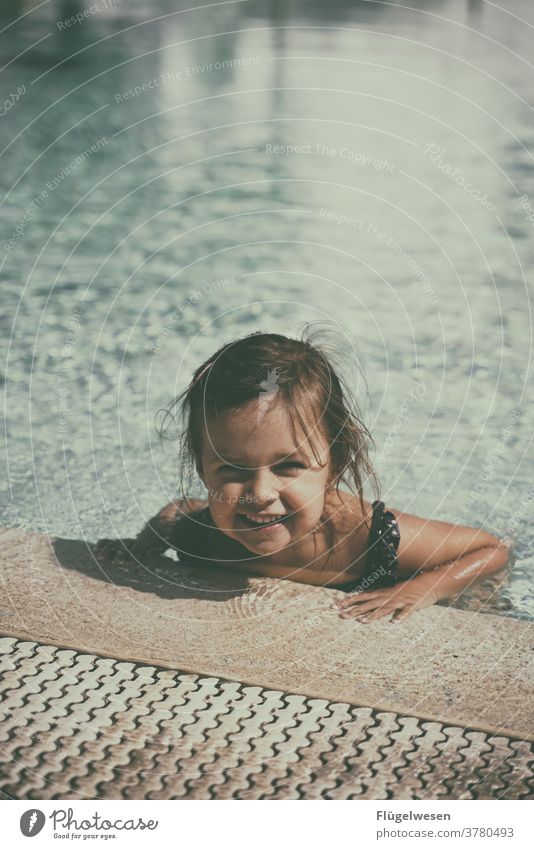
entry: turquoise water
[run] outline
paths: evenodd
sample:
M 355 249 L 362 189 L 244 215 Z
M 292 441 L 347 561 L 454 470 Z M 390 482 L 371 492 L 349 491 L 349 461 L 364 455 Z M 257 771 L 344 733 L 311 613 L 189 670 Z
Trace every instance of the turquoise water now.
M 481 526 L 516 543 L 514 571 L 503 587 L 474 592 L 468 606 L 525 618 L 534 618 L 534 482 L 532 456 L 532 272 L 534 256 L 533 60 L 534 9 L 528 0 L 510 0 L 505 11 L 483 0 L 394 3 L 364 2 L 226 2 L 191 10 L 177 2 L 101 3 L 45 2 L 34 8 L 10 1 L 0 9 L 2 67 L 1 148 L 3 333 L 8 473 L 4 522 L 75 537 L 130 536 L 175 493 L 175 450 L 157 441 L 153 415 L 189 380 L 192 369 L 223 342 L 255 330 L 293 332 L 305 321 L 325 320 L 340 328 L 346 375 L 356 382 L 356 356 L 362 359 L 369 390 L 357 386 L 376 445 L 376 465 L 387 505 L 421 515 Z

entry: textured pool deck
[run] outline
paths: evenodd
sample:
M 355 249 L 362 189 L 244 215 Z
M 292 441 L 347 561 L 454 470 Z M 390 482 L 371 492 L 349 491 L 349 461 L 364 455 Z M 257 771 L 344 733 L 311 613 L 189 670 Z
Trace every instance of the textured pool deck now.
M 339 591 L 206 569 L 189 570 L 165 557 L 135 566 L 98 563 L 84 543 L 4 528 L 1 534 L 2 615 L 0 621 L 0 792 L 9 799 L 411 799 L 534 798 L 534 697 L 532 685 L 533 626 L 501 617 L 431 606 L 396 628 L 383 620 L 367 626 L 341 621 L 331 606 Z
M 200 675 L 119 660 L 6 637 L 0 639 L 1 661 L 0 788 L 4 799 L 441 799 L 529 799 L 534 797 L 534 745 L 530 742 L 392 712 L 301 696 Z
M 6 528 L 0 535 L 2 546 L 0 561 L 2 608 L 0 636 L 44 644 L 120 661 L 234 681 L 269 690 L 298 694 L 308 698 L 347 704 L 474 729 L 491 734 L 534 741 L 534 630 L 531 624 L 499 616 L 462 611 L 436 605 L 420 610 L 397 627 L 382 619 L 368 625 L 342 620 L 332 606 L 341 591 L 206 567 L 187 568 L 166 556 L 120 566 L 96 561 L 91 547 L 78 540 L 53 539 Z

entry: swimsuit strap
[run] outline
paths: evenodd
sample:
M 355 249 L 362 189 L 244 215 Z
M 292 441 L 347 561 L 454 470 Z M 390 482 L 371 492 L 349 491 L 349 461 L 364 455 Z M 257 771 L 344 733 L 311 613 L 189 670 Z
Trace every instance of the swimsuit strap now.
M 385 587 L 394 585 L 397 581 L 397 572 L 398 566 L 397 553 L 400 540 L 400 533 L 396 519 L 393 513 L 384 509 L 385 505 L 382 501 L 378 500 L 373 503 L 373 515 L 370 534 L 369 545 L 366 561 L 366 576 L 369 580 L 375 572 L 380 573 L 373 579 L 373 587 Z
M 375 500 L 372 505 L 372 519 L 364 571 L 362 577 L 342 587 L 345 592 L 352 592 L 357 589 L 364 592 L 395 585 L 397 581 L 397 552 L 400 540 L 400 533 L 397 522 L 393 513 L 384 509 L 385 505 L 381 500 Z

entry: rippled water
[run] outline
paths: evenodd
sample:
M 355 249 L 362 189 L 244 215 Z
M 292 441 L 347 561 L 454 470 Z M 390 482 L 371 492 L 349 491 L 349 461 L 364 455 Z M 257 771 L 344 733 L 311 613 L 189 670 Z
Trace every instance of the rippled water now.
M 489 586 L 474 593 L 469 605 L 534 618 L 533 529 L 531 309 L 534 221 L 533 6 L 528 0 L 510 0 L 505 11 L 482 0 L 411 1 L 412 9 L 376 2 L 228 2 L 195 10 L 175 1 L 131 4 L 86 4 L 63 1 L 31 6 L 6 1 L 0 9 L 3 103 L 1 110 L 2 262 L 8 455 L 7 523 L 93 540 L 100 536 L 131 535 L 176 491 L 173 447 L 158 445 L 153 416 L 190 377 L 191 369 L 223 342 L 257 329 L 292 333 L 304 320 L 328 319 L 342 326 L 347 367 L 360 355 L 368 382 L 367 422 L 375 438 L 384 499 L 399 510 L 480 526 L 516 542 L 516 562 L 510 580 L 492 596 Z

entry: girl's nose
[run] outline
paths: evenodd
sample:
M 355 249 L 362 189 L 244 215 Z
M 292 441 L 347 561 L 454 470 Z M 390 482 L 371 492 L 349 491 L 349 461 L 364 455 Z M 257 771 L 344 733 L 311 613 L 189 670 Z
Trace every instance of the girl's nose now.
M 251 500 L 258 505 L 264 505 L 272 503 L 278 499 L 278 491 L 277 480 L 268 470 L 258 469 L 251 480 L 249 490 Z

